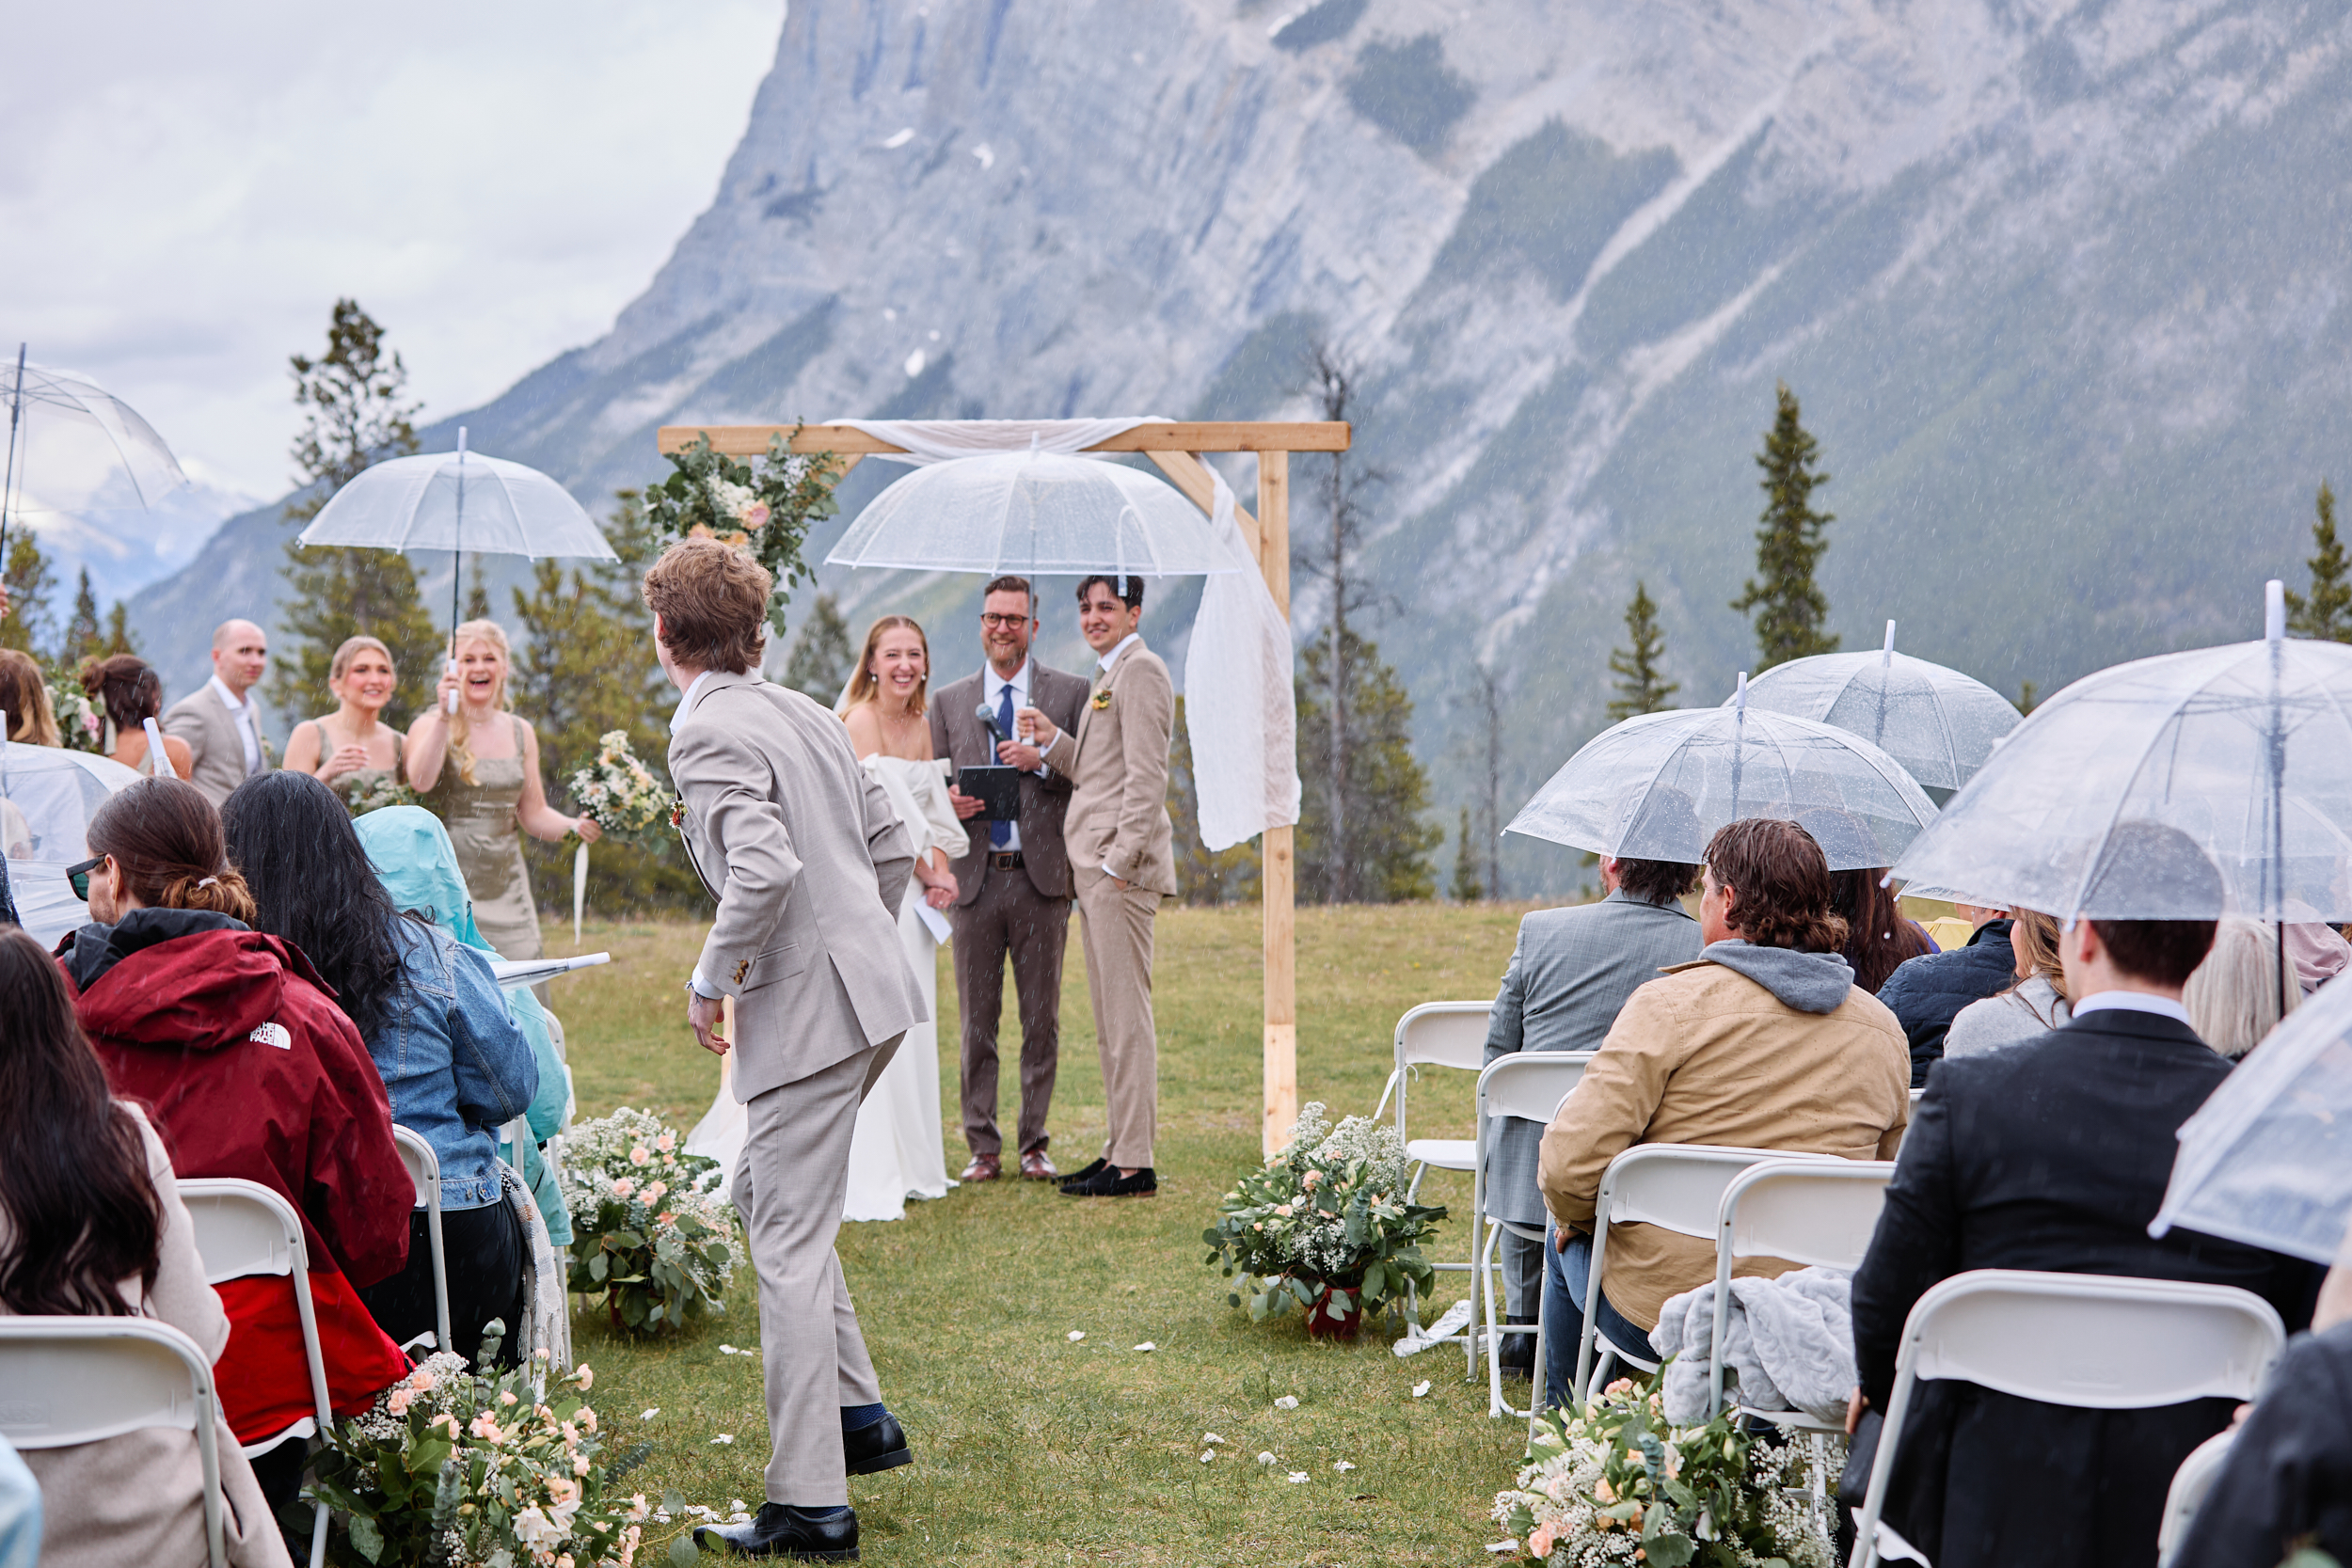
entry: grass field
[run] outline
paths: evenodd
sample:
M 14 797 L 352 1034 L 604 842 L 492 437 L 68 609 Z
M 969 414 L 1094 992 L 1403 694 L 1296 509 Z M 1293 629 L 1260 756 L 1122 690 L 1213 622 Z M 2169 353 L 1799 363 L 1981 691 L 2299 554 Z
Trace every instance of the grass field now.
M 844 1227 L 839 1249 L 887 1401 L 911 1433 L 914 1465 L 850 1483 L 866 1560 L 894 1564 L 1358 1564 L 1486 1562 L 1487 1502 L 1513 1473 L 1522 1429 L 1486 1418 L 1486 1384 L 1467 1385 L 1457 1350 L 1393 1357 L 1385 1323 L 1350 1347 L 1308 1341 L 1298 1317 L 1261 1325 L 1231 1307 L 1200 1235 L 1233 1172 L 1259 1158 L 1261 960 L 1257 909 L 1205 911 L 1167 907 L 1158 921 L 1156 1006 L 1161 1054 L 1157 1199 L 1081 1202 L 1019 1180 L 959 1189 L 894 1224 Z M 1343 1112 L 1370 1112 L 1389 1070 L 1393 1020 L 1420 1000 L 1490 996 L 1512 948 L 1519 906 L 1302 910 L 1297 929 L 1300 1095 Z M 758 1356 L 720 1353 L 759 1342 L 748 1272 L 739 1272 L 726 1315 L 679 1338 L 642 1347 L 614 1339 L 596 1312 L 578 1316 L 575 1351 L 596 1369 L 596 1402 L 620 1446 L 649 1439 L 655 1450 L 630 1484 L 720 1509 L 759 1501 L 768 1444 Z M 590 927 L 581 950 L 610 949 L 615 964 L 557 983 L 582 1117 L 637 1105 L 690 1128 L 715 1093 L 718 1065 L 685 1034 L 681 991 L 700 928 L 633 924 Z M 1062 1059 L 1051 1126 L 1057 1161 L 1072 1169 L 1094 1157 L 1105 1130 L 1100 1076 L 1074 921 L 1062 1010 Z M 1415 1132 L 1470 1135 L 1470 1074 L 1436 1073 L 1413 1096 Z M 1467 1248 L 1468 1180 L 1435 1177 L 1423 1192 L 1455 1209 L 1436 1243 L 1442 1257 Z M 943 1104 L 956 1117 L 955 1001 L 942 954 Z M 669 1531 L 659 1531 L 639 1560 L 665 1561 Z M 953 1125 L 946 1130 L 950 1172 L 966 1157 Z M 1465 1292 L 1454 1275 L 1440 1277 L 1440 1304 Z M 1226 1439 L 1212 1463 L 1200 1460 L 1209 1432 Z

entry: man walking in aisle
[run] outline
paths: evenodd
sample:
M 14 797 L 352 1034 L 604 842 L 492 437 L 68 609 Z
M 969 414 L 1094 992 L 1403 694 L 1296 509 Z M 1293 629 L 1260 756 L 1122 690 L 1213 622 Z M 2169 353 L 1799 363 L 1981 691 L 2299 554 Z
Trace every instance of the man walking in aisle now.
M 903 957 L 895 918 L 914 858 L 887 796 L 857 762 L 841 721 L 808 697 L 764 681 L 757 668 L 771 576 L 753 560 L 709 538 L 688 538 L 668 549 L 644 578 L 662 670 L 682 691 L 667 759 L 680 796 L 677 820 L 690 859 L 719 907 L 689 986 L 688 1022 L 706 1050 L 737 1053 L 730 1084 L 746 1110 L 749 1132 L 731 1182 L 757 1279 L 771 1457 L 765 1473 L 766 1500 L 751 1524 L 697 1528 L 695 1544 L 767 1556 L 853 1560 L 859 1535 L 845 1480 L 911 1462 L 907 1438 L 882 1401 L 834 1245 L 841 1221 L 857 1109 L 911 1025 L 924 1019 L 918 986 Z M 730 1037 L 715 1038 L 726 996 L 738 1003 Z
M 1015 737 L 1017 711 L 1034 706 L 1062 728 L 1075 729 L 1089 691 L 1085 679 L 1045 668 L 1029 656 L 1038 625 L 1034 591 L 1026 578 L 1002 576 L 986 585 L 982 614 L 983 669 L 939 689 L 930 706 L 933 755 L 951 759 L 958 768 L 1002 764 L 1022 769 L 1018 819 L 976 823 L 969 852 L 953 864 L 959 901 L 950 915 L 961 1034 L 961 1076 L 963 1124 L 971 1157 L 962 1180 L 989 1181 L 1001 1176 L 1003 1139 L 997 1121 L 999 1033 L 1005 964 L 1010 955 L 1020 1017 L 1018 1159 L 1022 1177 L 1048 1180 L 1058 1174 L 1048 1155 L 1047 1121 L 1058 1061 L 1058 1004 L 1073 881 L 1063 831 L 1072 781 L 1045 765 L 1036 748 Z M 959 816 L 969 820 L 983 809 L 979 799 L 951 791 Z M 993 710 L 998 741 L 977 715 L 982 704 Z
M 243 782 L 273 766 L 253 691 L 266 668 L 267 645 L 264 630 L 250 621 L 236 619 L 223 623 L 214 633 L 211 657 L 215 673 L 205 686 L 173 705 L 161 718 L 163 733 L 186 742 L 193 753 L 190 781 L 217 806 Z
M 1166 806 L 1174 698 L 1167 665 L 1145 645 L 1137 629 L 1145 590 L 1139 577 L 1094 575 L 1078 586 L 1080 633 L 1098 657 L 1098 673 L 1074 729 L 1066 729 L 1033 705 L 1019 715 L 1024 736 L 1041 748 L 1045 764 L 1074 782 L 1063 830 L 1082 923 L 1082 936 L 1105 1088 L 1109 1132 L 1102 1156 L 1060 1187 L 1067 1196 L 1136 1196 L 1157 1192 L 1152 1149 L 1156 1119 L 1156 1037 L 1151 998 L 1153 924 L 1159 898 L 1175 894 L 1171 824 Z

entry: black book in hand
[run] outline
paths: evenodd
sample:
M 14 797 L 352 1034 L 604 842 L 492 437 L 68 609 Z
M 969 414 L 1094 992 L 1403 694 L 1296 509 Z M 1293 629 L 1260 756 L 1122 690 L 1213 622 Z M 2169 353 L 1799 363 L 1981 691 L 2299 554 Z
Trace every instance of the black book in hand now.
M 990 765 L 959 768 L 954 784 L 959 792 L 982 800 L 981 818 L 993 821 L 1018 821 L 1022 770 L 1009 766 Z

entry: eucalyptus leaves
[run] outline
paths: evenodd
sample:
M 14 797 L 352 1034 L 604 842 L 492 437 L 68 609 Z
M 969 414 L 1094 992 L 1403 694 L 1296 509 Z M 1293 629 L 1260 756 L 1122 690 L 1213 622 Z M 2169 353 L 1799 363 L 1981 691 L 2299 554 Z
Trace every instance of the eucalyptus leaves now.
M 668 454 L 674 471 L 643 492 L 646 516 L 658 537 L 673 541 L 699 531 L 745 548 L 774 576 L 775 589 L 769 613 L 779 633 L 785 629 L 784 610 L 791 587 L 812 574 L 802 556 L 812 524 L 836 514 L 833 491 L 839 470 L 833 453 L 793 453 L 787 436 L 774 436 L 765 456 L 749 463 L 714 451 L 706 434 L 686 449 Z

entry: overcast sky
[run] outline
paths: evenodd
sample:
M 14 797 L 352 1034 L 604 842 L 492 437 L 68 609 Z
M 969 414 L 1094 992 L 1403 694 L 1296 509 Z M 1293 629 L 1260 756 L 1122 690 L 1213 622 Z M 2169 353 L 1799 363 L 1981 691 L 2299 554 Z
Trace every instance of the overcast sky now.
M 410 0 L 400 7 L 297 4 L 285 0 L 126 0 L 118 4 L 13 7 L 0 60 L 0 342 L 29 341 L 32 359 L 88 372 L 149 417 L 197 479 L 267 497 L 288 487 L 294 429 L 287 356 L 320 351 L 332 301 L 348 293 L 386 325 L 431 417 L 484 403 L 554 354 L 594 339 L 646 283 L 712 194 L 772 55 L 785 0 Z

